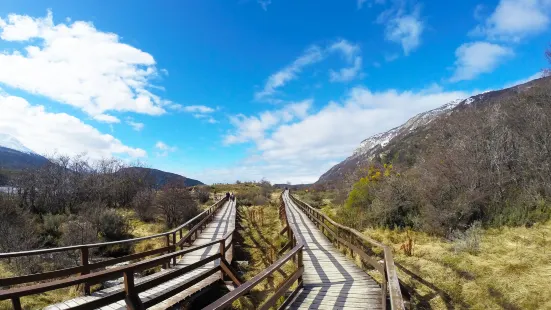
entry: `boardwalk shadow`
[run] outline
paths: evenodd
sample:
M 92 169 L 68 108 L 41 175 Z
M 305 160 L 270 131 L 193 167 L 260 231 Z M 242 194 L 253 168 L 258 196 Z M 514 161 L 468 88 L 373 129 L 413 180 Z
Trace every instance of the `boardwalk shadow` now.
M 315 235 L 308 226 L 306 221 L 304 218 L 306 215 L 299 211 L 292 201 L 286 196 L 286 206 L 289 211 L 293 207 L 293 212 L 289 212 L 292 220 L 297 230 L 307 234 L 311 238 L 312 242 L 305 245 L 304 251 L 307 252 L 313 266 L 322 283 L 327 283 L 338 284 L 332 281 L 326 273 L 318 257 L 310 248 L 314 248 L 324 254 L 325 256 L 338 271 L 346 281 L 339 282 L 343 284 L 333 308 L 343 308 L 335 305 L 340 302 L 345 302 L 354 282 L 354 278 L 344 267 L 338 260 L 336 256 L 320 244 Z M 320 286 L 320 289 L 313 299 L 322 301 L 331 287 L 330 286 Z M 298 301 L 304 300 L 308 293 L 305 289 L 296 299 Z M 306 231 L 300 231 L 297 220 L 297 216 L 302 224 Z M 308 309 L 316 309 L 316 305 L 311 305 Z M 316 286 L 308 286 L 312 288 Z

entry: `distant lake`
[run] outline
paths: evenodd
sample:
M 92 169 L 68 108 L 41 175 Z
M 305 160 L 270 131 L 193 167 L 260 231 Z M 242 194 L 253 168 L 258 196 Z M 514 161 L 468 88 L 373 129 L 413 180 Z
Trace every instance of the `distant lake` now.
M 7 193 L 14 192 L 17 188 L 9 186 L 0 186 L 0 193 Z

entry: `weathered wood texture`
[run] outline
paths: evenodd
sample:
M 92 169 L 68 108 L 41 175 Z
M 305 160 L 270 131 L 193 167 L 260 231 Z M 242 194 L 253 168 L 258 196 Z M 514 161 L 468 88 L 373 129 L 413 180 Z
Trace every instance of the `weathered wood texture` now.
M 283 196 L 287 210 L 289 224 L 294 225 L 296 233 L 301 235 L 305 242 L 304 253 L 304 263 L 303 288 L 288 309 L 383 309 L 382 300 L 382 290 L 379 284 L 344 255 L 337 250 L 333 245 L 291 199 L 289 193 L 285 192 Z
M 324 235 L 338 246 L 344 248 L 352 254 L 354 254 L 364 263 L 370 266 L 381 274 L 382 281 L 381 285 L 382 289 L 381 300 L 383 309 L 387 309 L 387 296 L 390 302 L 389 305 L 392 310 L 401 310 L 405 309 L 404 301 L 401 291 L 391 248 L 377 241 L 367 237 L 353 229 L 342 225 L 334 221 L 318 210 L 291 195 L 287 193 L 286 197 L 295 210 L 301 210 L 321 232 L 322 237 Z
M 285 308 L 296 295 L 297 291 L 302 288 L 304 270 L 303 257 L 303 253 L 304 243 L 301 237 L 294 232 L 294 227 L 290 226 L 288 220 L 285 206 L 282 199 L 279 211 L 280 217 L 285 227 L 279 234 L 287 233 L 289 243 L 284 249 L 290 248 L 289 252 L 285 254 L 275 262 L 248 281 L 244 283 L 232 291 L 207 306 L 202 310 L 230 309 L 233 302 L 251 291 L 257 285 L 269 277 L 276 272 L 280 271 L 282 266 L 291 260 L 295 263 L 296 267 L 295 271 L 284 279 L 272 295 L 258 308 L 264 310 L 272 309 L 277 305 L 279 310 Z M 291 289 L 296 282 L 296 286 L 291 291 Z M 281 305 L 281 298 L 283 301 Z

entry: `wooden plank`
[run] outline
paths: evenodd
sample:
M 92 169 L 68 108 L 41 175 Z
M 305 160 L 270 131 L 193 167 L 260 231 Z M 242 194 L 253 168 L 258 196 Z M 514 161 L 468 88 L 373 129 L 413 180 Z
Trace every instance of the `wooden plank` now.
M 145 300 L 144 304 L 149 306 L 173 295 L 178 295 L 180 301 L 189 295 L 181 296 L 182 293 L 192 294 L 217 281 L 217 277 L 211 274 L 220 270 L 220 266 L 215 262 L 220 258 L 218 247 L 221 237 L 230 238 L 235 225 L 235 203 L 225 205 L 218 214 L 225 214 L 207 225 L 207 229 L 218 232 L 209 238 L 195 241 L 192 247 L 164 256 L 170 259 L 178 252 L 185 255 L 171 268 L 141 279 L 136 279 L 135 289 L 141 299 Z M 93 293 L 89 298 L 98 298 L 94 300 L 88 299 L 83 303 L 81 298 L 70 300 L 76 303 L 76 309 L 94 309 L 98 308 L 113 309 L 126 309 L 124 302 L 124 292 L 121 285 Z M 52 305 L 49 309 L 53 310 L 57 307 L 63 307 L 68 302 Z M 207 255 L 214 249 L 213 255 Z
M 306 209 L 297 205 L 286 192 L 282 197 L 286 206 L 288 220 L 296 228 L 296 232 L 305 240 L 304 259 L 305 272 L 303 276 L 303 282 L 304 288 L 290 305 L 291 309 L 311 308 L 321 309 L 364 308 L 382 309 L 381 301 L 382 291 L 379 285 L 366 273 L 352 262 L 338 250 L 333 245 L 317 227 L 323 227 L 333 237 L 337 239 L 337 235 L 327 223 L 334 224 L 308 209 L 309 217 L 301 210 Z M 356 250 L 360 249 L 354 246 Z

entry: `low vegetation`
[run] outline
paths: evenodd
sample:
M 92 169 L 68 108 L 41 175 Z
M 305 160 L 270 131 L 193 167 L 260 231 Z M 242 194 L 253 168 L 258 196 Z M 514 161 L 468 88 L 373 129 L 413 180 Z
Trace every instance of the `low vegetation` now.
M 368 229 L 364 231 L 366 235 L 390 245 L 394 248 L 396 262 L 400 265 L 399 276 L 415 293 L 413 301 L 417 308 L 447 309 L 454 308 L 487 309 L 547 309 L 551 307 L 551 296 L 547 293 L 551 287 L 551 222 L 537 224 L 532 227 L 509 227 L 481 229 L 474 226 L 463 235 L 450 240 L 420 232 L 380 229 Z M 410 237 L 412 241 L 412 253 L 408 254 L 403 245 L 408 243 Z M 422 281 L 416 280 L 411 274 L 421 277 Z
M 240 204 L 239 209 L 241 219 L 239 223 L 240 229 L 239 234 L 243 239 L 241 244 L 243 259 L 247 262 L 244 264 L 240 264 L 239 268 L 243 275 L 244 280 L 249 280 L 263 270 L 267 268 L 279 258 L 278 252 L 287 241 L 285 237 L 278 234 L 283 227 L 279 217 L 279 211 L 278 192 L 271 194 L 267 204 L 261 205 L 249 206 Z M 258 309 L 266 299 L 268 299 L 283 281 L 285 277 L 291 274 L 296 268 L 292 261 L 284 265 L 280 272 L 276 272 L 270 277 L 255 286 L 249 295 L 242 297 L 235 301 L 232 306 L 235 309 Z
M 8 252 L 118 240 L 155 234 L 179 225 L 195 216 L 201 211 L 199 203 L 207 202 L 210 197 L 204 194 L 205 189 L 189 189 L 173 184 L 168 184 L 158 190 L 153 179 L 147 175 L 147 169 L 127 169 L 123 163 L 117 160 L 90 161 L 82 157 L 73 157 L 58 156 L 49 159 L 47 164 L 39 168 L 20 171 L 9 180 L 9 185 L 15 189 L 7 193 L 0 193 L 0 232 L 4 237 L 0 239 L 0 252 Z M 0 277 L 9 277 L 68 268 L 80 264 L 80 254 L 76 251 L 68 251 L 47 255 L 41 255 L 11 259 L 0 262 Z M 120 256 L 135 252 L 140 252 L 164 246 L 164 241 L 158 238 L 143 241 L 135 244 L 126 244 L 95 248 L 90 254 L 92 259 L 101 259 Z M 22 298 L 22 304 L 25 309 L 35 309 L 76 296 L 80 291 L 76 288 L 68 288 Z M 0 309 L 11 309 L 10 302 L 0 302 Z

